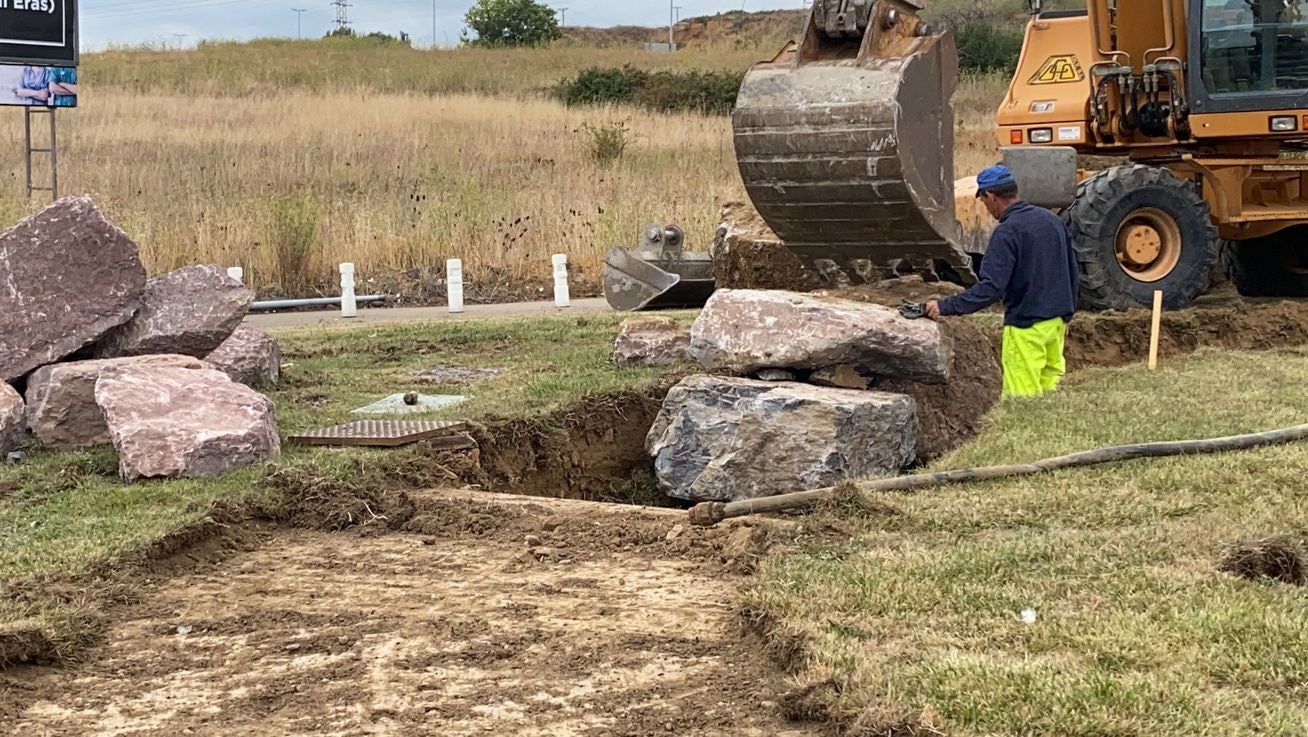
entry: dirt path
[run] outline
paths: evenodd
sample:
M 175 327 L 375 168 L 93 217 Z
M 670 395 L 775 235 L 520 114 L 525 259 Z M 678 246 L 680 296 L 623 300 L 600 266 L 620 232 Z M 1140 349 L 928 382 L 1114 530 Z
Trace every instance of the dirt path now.
M 732 600 L 741 577 L 705 560 L 651 553 L 702 533 L 677 527 L 684 515 L 656 510 L 628 511 L 584 503 L 509 498 L 516 508 L 501 508 L 495 518 L 513 522 L 459 535 L 387 534 L 373 537 L 280 529 L 267 531 L 253 549 L 168 581 L 116 625 L 81 668 L 14 670 L 0 677 L 0 699 L 10 698 L 11 733 L 42 735 L 667 735 L 813 735 L 819 731 L 784 722 L 774 702 L 783 683 L 751 638 L 740 631 Z M 553 530 L 577 542 L 575 549 L 545 546 Z

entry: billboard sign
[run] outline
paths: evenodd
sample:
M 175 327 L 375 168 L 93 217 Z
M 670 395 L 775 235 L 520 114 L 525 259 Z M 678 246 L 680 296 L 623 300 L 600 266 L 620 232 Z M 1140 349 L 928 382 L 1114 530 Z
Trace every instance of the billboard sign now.
M 0 63 L 7 63 L 58 66 L 76 66 L 78 61 L 77 18 L 77 0 L 0 0 Z
M 23 65 L 0 65 L 0 106 L 77 107 L 78 71 L 75 67 L 54 67 Z

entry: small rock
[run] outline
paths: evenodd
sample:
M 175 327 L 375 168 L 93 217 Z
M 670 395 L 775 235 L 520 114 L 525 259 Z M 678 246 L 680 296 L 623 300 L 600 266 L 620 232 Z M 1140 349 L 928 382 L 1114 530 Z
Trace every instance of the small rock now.
M 189 634 L 193 631 L 193 627 L 189 625 L 183 625 L 176 628 L 176 633 L 183 636 Z
M 842 364 L 837 366 L 818 369 L 810 375 L 808 382 L 819 386 L 859 390 L 867 390 L 871 383 L 870 379 L 859 372 L 854 366 L 847 364 Z
M 425 546 L 432 546 L 436 545 L 436 538 L 422 538 L 421 544 Z
M 25 427 L 25 404 L 20 394 L 6 382 L 0 381 L 0 452 L 6 452 L 16 449 L 19 443 Z
M 770 382 L 793 382 L 797 379 L 795 372 L 786 369 L 776 368 L 765 368 L 755 373 L 755 376 L 758 380 Z
M 563 554 L 563 551 L 554 548 L 546 547 L 535 547 L 530 550 L 531 555 L 540 560 L 559 557 Z
M 27 455 L 21 451 L 12 451 L 6 454 L 6 463 L 10 465 L 18 465 L 24 463 L 27 459 Z
M 343 635 L 337 638 L 338 644 L 345 645 L 350 644 L 350 637 Z
M 619 367 L 658 367 L 690 362 L 690 358 L 687 352 L 690 340 L 689 328 L 668 317 L 637 317 L 626 320 L 622 325 L 614 345 L 614 361 Z
M 669 542 L 674 541 L 684 533 L 685 529 L 684 525 L 678 524 L 673 527 L 666 535 L 665 540 Z
M 285 646 L 285 650 L 293 652 L 300 650 L 302 646 L 300 643 L 290 643 Z
M 528 534 L 524 539 L 526 545 L 530 547 L 534 547 L 539 546 L 542 542 L 541 538 L 535 535 Z

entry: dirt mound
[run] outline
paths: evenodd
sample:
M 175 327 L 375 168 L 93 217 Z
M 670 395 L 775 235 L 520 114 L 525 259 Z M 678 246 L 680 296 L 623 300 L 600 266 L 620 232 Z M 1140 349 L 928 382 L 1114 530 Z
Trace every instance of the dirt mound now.
M 1250 580 L 1266 579 L 1299 586 L 1305 585 L 1305 566 L 1301 547 L 1296 540 L 1282 535 L 1249 540 L 1230 546 L 1225 552 L 1219 565 L 1219 570 Z
M 1204 347 L 1250 350 L 1265 350 L 1308 343 L 1308 303 L 1284 301 L 1272 303 L 1241 303 L 1234 307 L 1212 308 L 1194 308 L 1163 314 L 1160 337 L 1160 356 L 1179 355 Z M 1080 314 L 1069 324 L 1066 353 L 1069 370 L 1092 366 L 1116 366 L 1143 360 L 1148 356 L 1151 314 L 1146 310 L 1134 310 L 1122 313 Z
M 941 323 L 955 342 L 950 382 L 943 385 L 924 384 L 900 379 L 880 379 L 873 388 L 878 390 L 907 394 L 916 400 L 920 427 L 917 446 L 918 463 L 925 463 L 961 445 L 972 438 L 980 428 L 983 418 L 999 400 L 1002 387 L 1002 374 L 991 337 L 965 319 L 947 318 Z

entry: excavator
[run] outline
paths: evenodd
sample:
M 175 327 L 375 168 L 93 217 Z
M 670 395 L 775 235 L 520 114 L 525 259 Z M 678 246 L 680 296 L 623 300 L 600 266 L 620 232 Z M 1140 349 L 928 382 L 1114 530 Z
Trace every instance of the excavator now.
M 995 119 L 1002 160 L 1013 169 L 1026 200 L 1059 212 L 1070 229 L 1082 275 L 1082 309 L 1125 309 L 1150 303 L 1159 290 L 1168 309 L 1183 308 L 1205 293 L 1217 258 L 1242 295 L 1308 297 L 1308 0 L 1088 0 L 1083 9 L 1044 9 L 1042 0 L 1027 0 L 1030 13 L 1018 66 Z M 746 74 L 732 119 L 739 170 L 756 211 L 808 270 L 830 285 L 857 284 L 914 272 L 967 285 L 975 280 L 985 242 L 959 221 L 975 221 L 967 185 L 953 182 L 953 92 L 959 75 L 953 35 L 929 23 L 914 0 L 814 0 L 802 37 Z M 662 269 L 677 281 L 678 258 L 662 258 Z

